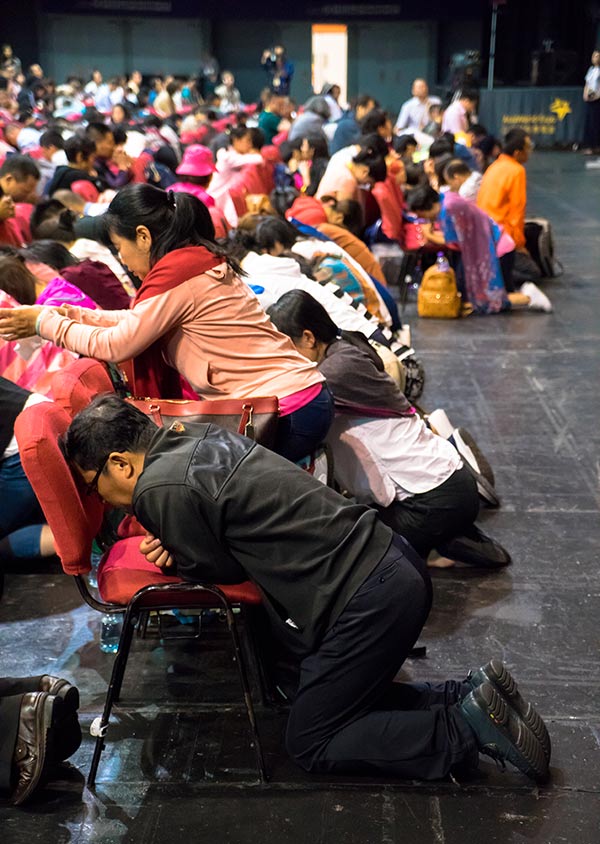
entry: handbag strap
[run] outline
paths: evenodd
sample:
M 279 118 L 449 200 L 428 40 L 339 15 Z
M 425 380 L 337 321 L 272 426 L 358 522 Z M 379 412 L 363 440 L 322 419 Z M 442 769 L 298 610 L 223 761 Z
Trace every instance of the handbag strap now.
M 253 418 L 254 416 L 254 405 L 250 402 L 242 404 L 242 411 L 238 428 L 238 433 L 246 436 L 251 439 L 255 439 L 255 430 Z M 151 401 L 147 406 L 147 413 L 158 427 L 163 427 L 163 421 L 161 413 L 161 408 L 160 404 Z

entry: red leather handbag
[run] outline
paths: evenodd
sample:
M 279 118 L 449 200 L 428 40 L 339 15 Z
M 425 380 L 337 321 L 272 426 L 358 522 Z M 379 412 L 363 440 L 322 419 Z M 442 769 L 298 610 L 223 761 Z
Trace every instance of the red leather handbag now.
M 276 439 L 279 410 L 278 397 L 251 397 L 246 399 L 202 400 L 185 400 L 140 398 L 127 398 L 128 402 L 152 418 L 159 427 L 168 426 L 177 421 L 194 423 L 199 422 L 215 424 L 227 430 L 247 436 L 267 448 L 272 448 Z

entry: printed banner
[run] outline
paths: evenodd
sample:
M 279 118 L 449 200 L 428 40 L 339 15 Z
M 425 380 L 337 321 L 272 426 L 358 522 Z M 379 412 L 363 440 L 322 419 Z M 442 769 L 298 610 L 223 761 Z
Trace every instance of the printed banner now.
M 478 117 L 479 121 L 492 133 L 501 138 L 512 128 L 519 127 L 525 129 L 538 147 L 564 146 L 580 142 L 583 134 L 584 114 L 582 95 L 583 87 L 541 88 L 499 88 L 492 91 L 481 90 Z

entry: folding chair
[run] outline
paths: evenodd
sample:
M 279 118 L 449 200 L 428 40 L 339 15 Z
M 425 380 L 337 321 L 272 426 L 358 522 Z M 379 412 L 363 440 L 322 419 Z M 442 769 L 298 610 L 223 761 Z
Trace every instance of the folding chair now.
M 247 665 L 233 608 L 261 604 L 261 594 L 251 582 L 222 586 L 206 583 L 188 583 L 175 576 L 167 576 L 147 561 L 139 551 L 139 536 L 119 541 L 103 556 L 98 573 L 99 599 L 90 593 L 85 576 L 91 569 L 90 557 L 92 540 L 98 531 L 103 516 L 103 505 L 98 496 L 82 497 L 83 483 L 72 473 L 60 448 L 59 439 L 71 423 L 69 416 L 55 404 L 44 402 L 26 409 L 16 420 L 15 431 L 24 468 L 54 535 L 57 551 L 65 573 L 74 576 L 78 590 L 87 604 L 99 612 L 125 612 L 123 627 L 102 714 L 91 726 L 96 740 L 88 781 L 91 788 L 94 784 L 113 704 L 118 700 L 135 628 L 141 613 L 157 610 L 220 608 L 224 610 L 244 697 L 260 781 L 266 782 L 267 774 L 256 722 Z M 249 646 L 253 650 L 253 640 L 249 637 Z

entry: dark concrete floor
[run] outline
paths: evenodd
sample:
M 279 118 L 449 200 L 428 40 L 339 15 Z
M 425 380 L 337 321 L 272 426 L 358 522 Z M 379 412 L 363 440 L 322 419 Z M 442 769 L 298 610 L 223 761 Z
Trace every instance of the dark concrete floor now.
M 585 171 L 581 156 L 539 152 L 530 163 L 529 211 L 552 219 L 565 275 L 544 285 L 556 308 L 552 315 L 525 313 L 452 322 L 418 321 L 410 304 L 414 343 L 428 370 L 424 406 L 444 406 L 454 421 L 469 428 L 492 461 L 503 509 L 484 514 L 485 528 L 513 553 L 511 568 L 488 577 L 472 570 L 448 571 L 435 575 L 435 605 L 423 638 L 428 647 L 428 659 L 406 663 L 404 675 L 424 679 L 456 678 L 496 654 L 508 664 L 548 722 L 554 745 L 551 784 L 540 790 L 516 772 L 499 773 L 490 762 L 468 781 L 427 784 L 309 778 L 287 761 L 282 749 L 283 714 L 258 712 L 273 781 L 265 787 L 257 784 L 236 677 L 221 629 L 216 624 L 202 642 L 159 643 L 155 640 L 136 641 L 119 708 L 114 713 L 95 794 L 82 786 L 93 746 L 89 736 L 52 788 L 21 811 L 0 803 L 0 843 L 5 844 L 38 840 L 62 844 L 209 840 L 237 844 L 283 841 L 293 844 L 395 844 L 536 843 L 597 844 L 600 840 L 600 608 L 599 433 L 600 171 Z M 99 616 L 81 605 L 73 583 L 58 573 L 9 574 L 0 611 L 0 669 L 4 675 L 48 672 L 72 678 L 82 690 L 81 720 L 85 732 L 100 710 L 113 658 L 98 651 Z M 211 700 L 229 704 L 223 712 L 210 711 Z

